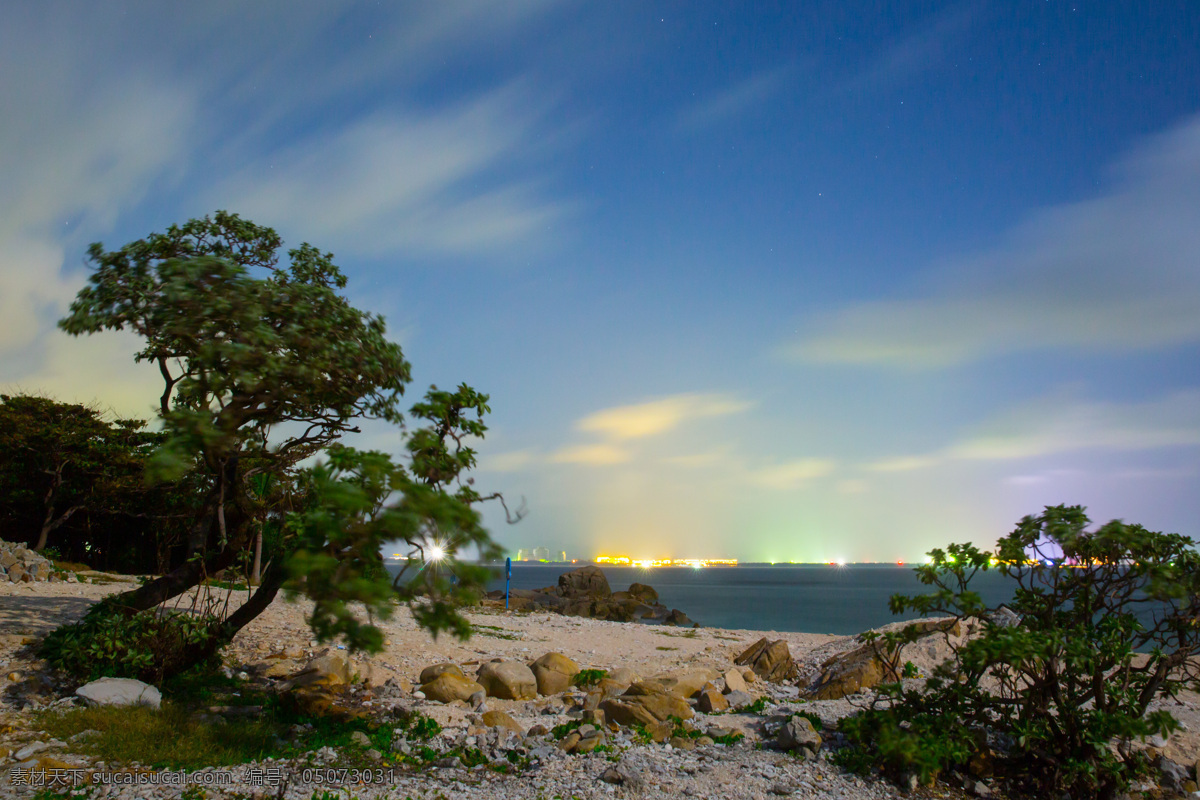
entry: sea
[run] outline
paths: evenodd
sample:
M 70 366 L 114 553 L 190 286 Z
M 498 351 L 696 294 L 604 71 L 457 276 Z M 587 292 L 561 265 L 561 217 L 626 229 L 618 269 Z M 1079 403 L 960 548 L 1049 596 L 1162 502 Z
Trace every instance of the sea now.
M 891 564 L 790 565 L 745 565 L 701 568 L 679 567 L 602 567 L 613 591 L 626 590 L 634 581 L 652 586 L 658 593 L 661 604 L 680 610 L 703 627 L 851 635 L 918 615 L 892 615 L 888 599 L 895 594 L 925 594 L 931 589 L 919 583 L 912 566 Z M 511 587 L 515 589 L 536 589 L 556 585 L 560 574 L 582 565 L 513 563 Z M 1011 600 L 1013 583 L 994 572 L 978 572 L 969 588 L 980 593 L 985 603 L 994 606 Z M 489 589 L 505 589 L 503 576 L 491 581 Z

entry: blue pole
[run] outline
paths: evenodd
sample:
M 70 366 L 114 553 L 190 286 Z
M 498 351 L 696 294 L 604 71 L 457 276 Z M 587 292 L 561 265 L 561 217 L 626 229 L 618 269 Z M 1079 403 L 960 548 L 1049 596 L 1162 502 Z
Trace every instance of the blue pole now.
M 509 610 L 509 596 L 511 577 L 511 557 L 506 558 L 506 586 L 505 590 L 506 610 Z

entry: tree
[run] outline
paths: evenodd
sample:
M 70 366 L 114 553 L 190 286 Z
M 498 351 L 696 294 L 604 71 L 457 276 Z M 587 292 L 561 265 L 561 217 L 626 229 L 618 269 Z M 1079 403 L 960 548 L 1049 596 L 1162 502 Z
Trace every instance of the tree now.
M 289 251 L 287 268 L 278 264 L 279 235 L 230 213 L 219 212 L 107 252 L 98 242 L 88 249 L 94 271 L 59 325 L 72 335 L 130 329 L 145 341 L 135 360 L 155 364 L 164 381 L 158 409 L 166 439 L 151 465 L 157 478 L 174 477 L 193 464 L 209 481 L 194 520 L 195 557 L 164 575 L 116 598 L 109 607 L 127 615 L 150 609 L 246 558 L 266 519 L 286 520 L 258 588 L 246 603 L 223 620 L 211 646 L 220 646 L 266 607 L 285 583 L 318 598 L 318 615 L 348 599 L 363 599 L 376 611 L 382 611 L 381 578 L 367 575 L 366 564 L 379 562 L 380 533 L 398 529 L 413 538 L 448 525 L 485 556 L 495 551 L 470 504 L 485 499 L 472 492 L 446 492 L 447 483 L 475 462 L 469 448 L 450 453 L 445 442 L 465 431 L 482 436 L 482 421 L 466 421 L 464 409 L 485 413 L 487 398 L 464 386 L 441 407 L 434 400 L 414 412 L 435 422 L 434 430 L 414 432 L 409 442 L 422 442 L 408 470 L 379 455 L 332 447 L 362 419 L 378 419 L 401 425 L 400 398 L 411 375 L 400 347 L 387 339 L 381 317 L 355 309 L 338 292 L 347 282 L 330 255 L 306 244 Z M 461 629 L 442 583 L 426 575 L 421 580 L 436 617 L 420 617 L 431 627 Z M 322 627 L 316 618 L 317 632 L 348 635 L 353 646 L 370 646 L 376 640 L 348 624 Z M 332 464 L 303 474 L 298 462 L 329 449 Z M 476 589 L 482 578 L 464 569 L 465 586 Z M 264 489 L 296 483 L 303 492 L 271 492 Z M 385 499 L 399 493 L 398 508 L 384 508 Z
M 135 503 L 134 496 L 145 504 L 144 461 L 162 437 L 144 430 L 145 421 L 120 419 L 108 424 L 98 411 L 78 404 L 61 403 L 42 397 L 0 395 L 0 514 L 15 522 L 17 530 L 33 528 L 35 550 L 42 551 L 52 535 L 82 512 L 98 516 L 119 511 Z M 21 522 L 32 513 L 37 519 L 31 524 Z
M 893 613 L 950 614 L 975 627 L 978 635 L 967 639 L 922 691 L 902 691 L 896 683 L 883 692 L 890 708 L 875 708 L 843 721 L 843 728 L 868 762 L 929 777 L 952 767 L 964 769 L 993 743 L 1001 770 L 1039 795 L 1112 798 L 1147 768 L 1144 758 L 1130 747 L 1131 740 L 1176 729 L 1179 725 L 1166 710 L 1147 711 L 1154 699 L 1173 696 L 1185 686 L 1199 688 L 1196 657 L 1200 652 L 1200 558 L 1187 536 L 1150 532 L 1141 526 L 1114 520 L 1091 532 L 1083 507 L 1054 506 L 1037 516 L 1026 516 L 991 554 L 966 543 L 930 552 L 932 562 L 915 570 L 923 583 L 936 589 L 931 595 L 892 597 Z M 993 568 L 1016 584 L 1008 611 L 986 607 L 969 586 L 974 574 Z M 843 759 L 854 764 L 853 751 Z

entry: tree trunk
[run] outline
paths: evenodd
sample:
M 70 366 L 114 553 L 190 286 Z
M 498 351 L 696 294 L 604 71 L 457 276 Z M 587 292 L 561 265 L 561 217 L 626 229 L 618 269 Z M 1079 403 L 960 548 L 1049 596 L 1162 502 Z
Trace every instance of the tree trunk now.
M 261 528 L 256 532 L 254 555 L 250 584 L 254 585 L 259 585 L 261 581 L 261 562 L 263 534 Z
M 286 572 L 278 559 L 272 559 L 262 575 L 262 582 L 252 596 L 222 623 L 216 635 L 192 652 L 188 662 L 192 664 L 201 663 L 216 655 L 219 650 L 231 642 L 235 635 L 264 611 L 275 598 L 286 576 Z

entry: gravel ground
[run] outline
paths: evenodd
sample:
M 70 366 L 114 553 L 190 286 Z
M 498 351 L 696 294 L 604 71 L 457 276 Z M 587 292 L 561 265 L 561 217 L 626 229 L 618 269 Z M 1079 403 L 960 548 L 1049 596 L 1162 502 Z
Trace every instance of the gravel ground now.
M 816 797 L 855 800 L 907 797 L 891 784 L 848 776 L 826 761 L 826 751 L 807 761 L 773 748 L 772 708 L 761 714 L 696 715 L 695 729 L 726 728 L 746 735 L 734 745 L 708 744 L 689 750 L 634 742 L 625 730 L 608 739 L 612 752 L 566 755 L 549 736 L 477 741 L 480 748 L 501 762 L 509 750 L 528 759 L 528 767 L 510 776 L 482 766 L 379 770 L 360 775 L 333 770 L 323 760 L 336 754 L 318 752 L 305 763 L 267 762 L 191 774 L 206 797 L 293 798 L 308 800 L 316 795 L 403 798 L 722 798 Z M 445 749 L 480 731 L 474 711 L 464 705 L 443 705 L 412 697 L 411 688 L 423 667 L 448 660 L 465 666 L 498 658 L 530 661 L 551 650 L 565 654 L 585 668 L 630 668 L 643 678 L 674 669 L 702 666 L 728 670 L 735 656 L 762 636 L 786 640 L 805 680 L 815 675 L 826 658 L 856 646 L 855 638 L 818 634 L 711 629 L 690 630 L 586 620 L 545 614 L 511 614 L 496 608 L 468 615 L 477 627 L 472 640 L 431 639 L 403 609 L 383 625 L 388 645 L 378 657 L 357 662 L 358 672 L 371 676 L 373 705 L 415 710 L 435 719 L 445 728 L 434 743 Z M 47 737 L 30 728 L 28 710 L 68 695 L 73 687 L 52 683 L 27 645 L 58 625 L 79 617 L 99 598 L 130 586 L 121 582 L 105 584 L 0 584 L 0 796 L 31 797 L 45 787 L 24 783 L 18 770 L 45 755 L 89 769 L 103 778 L 129 766 L 92 763 L 62 742 L 18 759 L 21 749 Z M 278 600 L 236 638 L 225 659 L 235 671 L 273 662 L 300 665 L 320 651 L 303 621 L 308 605 Z M 506 701 L 487 698 L 488 707 L 508 711 L 525 730 L 536 723 L 550 727 L 568 720 L 554 701 Z M 1200 753 L 1194 732 L 1200 729 L 1195 696 L 1169 708 L 1189 728 L 1164 745 L 1169 755 L 1181 763 L 1194 764 Z M 124 799 L 182 797 L 183 785 L 95 785 L 90 796 Z M 806 703 L 828 726 L 855 709 L 849 700 Z M 751 688 L 780 704 L 798 694 L 796 687 L 758 683 Z M 931 644 L 908 655 L 925 671 L 944 655 L 943 645 Z M 917 790 L 916 797 L 967 797 L 961 790 L 943 786 Z M 189 598 L 184 605 L 225 601 L 221 596 Z

